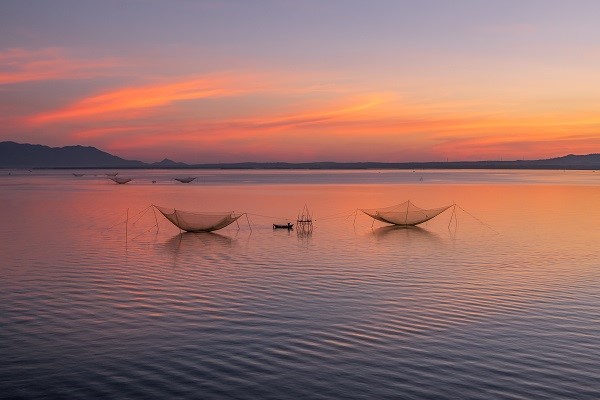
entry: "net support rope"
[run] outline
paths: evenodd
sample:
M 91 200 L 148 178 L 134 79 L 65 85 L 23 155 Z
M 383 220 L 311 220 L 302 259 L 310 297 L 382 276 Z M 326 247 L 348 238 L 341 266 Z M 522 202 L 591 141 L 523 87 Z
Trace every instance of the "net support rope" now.
M 321 221 L 326 220 L 337 218 L 347 218 L 353 215 L 353 210 L 348 210 L 325 216 L 312 220 L 317 222 L 317 220 Z M 293 220 L 297 217 L 280 217 L 261 214 L 249 213 L 245 213 L 248 215 L 276 220 Z
M 151 205 L 140 211 L 131 217 L 132 218 L 136 218 L 134 222 L 132 222 L 132 226 L 133 225 L 143 217 L 143 215 L 154 205 Z M 114 225 L 108 227 L 103 229 L 103 231 L 108 231 L 122 224 L 126 224 L 128 223 L 130 218 L 129 219 L 128 211 L 126 219 L 114 224 Z
M 459 205 L 458 204 L 454 204 L 458 207 L 468 215 L 477 221 L 481 224 L 489 229 L 498 235 L 501 235 L 500 232 L 496 231 L 493 227 L 486 223 L 481 220 L 469 212 Z

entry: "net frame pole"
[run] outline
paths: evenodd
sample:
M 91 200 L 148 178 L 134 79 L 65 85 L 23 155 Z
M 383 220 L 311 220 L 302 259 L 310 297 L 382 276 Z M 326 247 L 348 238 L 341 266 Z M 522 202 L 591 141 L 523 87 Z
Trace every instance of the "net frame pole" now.
M 249 228 L 252 233 L 252 228 L 250 223 L 249 218 L 247 213 L 245 213 L 245 214 Z
M 127 208 L 126 212 L 125 229 L 126 233 L 125 240 L 126 238 L 125 245 L 126 243 L 126 248 L 127 250 L 128 234 L 128 222 L 129 208 Z
M 153 212 L 155 220 L 156 227 L 157 229 L 157 233 L 159 230 L 159 226 L 157 217 L 156 212 L 154 205 L 151 205 L 152 207 Z
M 454 203 L 453 208 L 453 212 L 452 212 L 450 220 L 448 225 L 448 229 L 450 230 L 453 219 L 454 218 L 455 223 L 455 227 L 457 227 L 457 222 L 458 224 L 456 213 L 456 203 Z
M 180 231 L 180 235 L 183 232 L 180 226 L 180 223 L 178 218 L 176 209 L 172 209 L 174 210 L 174 214 L 177 222 L 177 226 Z

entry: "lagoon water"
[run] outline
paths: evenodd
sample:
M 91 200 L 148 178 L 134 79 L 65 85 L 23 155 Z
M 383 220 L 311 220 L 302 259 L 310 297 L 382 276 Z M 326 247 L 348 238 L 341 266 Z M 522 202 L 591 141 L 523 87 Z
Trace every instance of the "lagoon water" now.
M 0 398 L 92 398 L 381 399 L 385 398 L 488 399 L 597 399 L 600 395 L 600 172 L 588 171 L 188 171 L 120 171 L 119 175 L 135 178 L 130 184 L 117 185 L 105 178 L 106 170 L 82 171 L 84 177 L 74 177 L 70 170 L 0 172 Z M 158 214 L 159 230 L 149 204 L 192 210 L 249 212 L 250 231 L 246 218 L 213 234 L 182 234 Z M 418 228 L 396 229 L 353 213 L 355 209 L 389 206 L 409 199 L 424 209 L 457 203 L 455 219 L 451 209 Z M 312 235 L 271 229 L 271 223 L 294 218 L 305 203 L 315 215 Z M 174 183 L 173 176 L 197 176 L 191 184 Z

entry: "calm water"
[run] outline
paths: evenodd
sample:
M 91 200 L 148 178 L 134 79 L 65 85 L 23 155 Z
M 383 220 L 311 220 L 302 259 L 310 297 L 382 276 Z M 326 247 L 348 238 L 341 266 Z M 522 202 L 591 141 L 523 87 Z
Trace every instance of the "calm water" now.
M 568 171 L 365 171 L 343 172 L 320 171 L 120 171 L 120 175 L 136 178 L 128 185 L 117 185 L 101 177 L 106 171 L 83 171 L 87 176 L 76 178 L 68 171 L 0 171 L 0 398 L 278 398 L 364 398 L 597 399 L 600 392 L 600 173 Z M 152 211 L 142 212 L 152 203 L 187 210 L 248 212 L 251 231 L 245 218 L 216 234 L 180 234 L 160 215 L 158 233 Z M 409 199 L 426 209 L 457 202 L 456 221 L 450 210 L 417 229 L 394 229 L 352 212 L 356 209 L 393 205 Z M 311 235 L 272 230 L 271 223 L 294 218 L 305 203 L 315 213 L 315 228 Z M 173 176 L 197 175 L 198 179 L 189 185 L 173 183 Z M 126 234 L 124 220 L 128 211 L 130 218 Z

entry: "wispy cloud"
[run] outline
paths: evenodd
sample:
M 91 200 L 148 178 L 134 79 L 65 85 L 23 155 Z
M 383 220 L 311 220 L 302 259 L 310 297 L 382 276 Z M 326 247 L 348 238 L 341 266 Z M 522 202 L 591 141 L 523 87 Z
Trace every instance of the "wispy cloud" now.
M 573 114 L 525 116 L 507 116 L 487 119 L 481 122 L 463 126 L 450 126 L 434 135 L 431 150 L 437 153 L 449 155 L 455 159 L 492 159 L 541 158 L 562 155 L 569 153 L 591 153 L 600 147 L 600 139 L 597 134 L 600 129 L 600 120 L 592 114 L 582 112 Z
M 472 115 L 467 115 L 444 118 L 433 116 L 400 117 L 389 115 L 374 119 L 372 113 L 376 109 L 362 108 L 357 104 L 358 113 L 348 112 L 353 109 L 346 104 L 321 112 L 327 117 L 319 118 L 320 112 L 303 112 L 275 117 L 203 120 L 179 120 L 167 125 L 160 121 L 131 125 L 115 126 L 81 132 L 80 138 L 90 140 L 122 155 L 138 157 L 149 154 L 159 157 L 167 151 L 171 157 L 190 162 L 239 160 L 278 160 L 284 153 L 289 160 L 306 160 L 329 159 L 348 160 L 423 161 L 448 158 L 470 160 L 554 156 L 567 152 L 584 153 L 600 145 L 593 126 L 574 122 L 570 128 L 579 134 L 566 135 L 561 126 L 536 126 L 529 121 L 513 121 L 511 125 L 499 119 L 494 120 Z M 331 113 L 336 119 L 328 118 Z
M 330 109 L 301 113 L 280 117 L 261 119 L 255 120 L 249 124 L 255 128 L 262 129 L 282 129 L 295 127 L 305 125 L 319 125 L 330 121 L 347 119 L 357 115 L 363 112 L 383 104 L 389 100 L 391 96 L 386 94 L 373 94 L 348 106 L 337 107 Z
M 79 79 L 103 75 L 109 70 L 123 64 L 115 59 L 98 59 L 88 60 L 75 58 L 67 55 L 65 50 L 58 48 L 48 48 L 36 50 L 32 50 L 21 48 L 15 48 L 0 52 L 0 85 L 15 84 L 34 81 L 65 79 Z
M 385 95 L 372 95 L 364 98 L 348 99 L 341 99 L 339 103 L 322 109 L 308 111 L 302 110 L 277 116 L 267 115 L 244 118 L 237 117 L 205 119 L 173 119 L 166 122 L 162 119 L 154 122 L 151 117 L 143 124 L 113 121 L 103 127 L 92 127 L 80 131 L 73 136 L 79 138 L 100 138 L 143 132 L 139 139 L 151 143 L 157 143 L 173 141 L 202 143 L 203 142 L 225 142 L 229 140 L 237 140 L 245 138 L 258 138 L 285 134 L 303 127 L 322 128 L 327 132 L 329 123 L 335 123 L 334 128 L 344 123 L 350 125 L 354 120 L 358 123 L 366 118 L 365 113 L 383 103 L 385 99 Z
M 121 88 L 90 96 L 75 102 L 65 108 L 36 115 L 31 118 L 30 122 L 38 124 L 72 120 L 84 120 L 90 122 L 94 120 L 112 117 L 116 114 L 121 117 L 126 118 L 139 111 L 151 109 L 182 101 L 209 98 L 216 98 L 239 95 L 248 91 L 256 90 L 257 86 L 244 76 L 222 75 L 207 75 L 163 83 L 156 83 L 140 86 Z
M 296 76 L 231 72 L 172 79 L 145 78 L 151 83 L 111 89 L 85 96 L 61 108 L 34 115 L 28 118 L 25 126 L 69 133 L 70 138 L 114 151 L 123 156 L 157 155 L 164 149 L 172 149 L 171 158 L 181 153 L 183 161 L 198 162 L 202 160 L 271 159 L 280 154 L 293 152 L 295 158 L 321 157 L 351 160 L 376 159 L 391 161 L 411 161 L 429 159 L 450 159 L 518 158 L 523 153 L 545 156 L 544 150 L 568 148 L 574 153 L 586 148 L 585 137 L 589 145 L 597 146 L 597 140 L 593 140 L 600 123 L 595 110 L 573 109 L 558 111 L 548 108 L 525 109 L 523 103 L 508 106 L 501 101 L 491 104 L 452 98 L 411 100 L 411 96 L 399 92 L 371 91 L 349 85 L 318 85 L 316 92 L 313 80 L 298 81 Z M 572 133 L 584 135 L 575 139 L 566 139 Z

